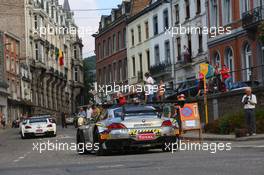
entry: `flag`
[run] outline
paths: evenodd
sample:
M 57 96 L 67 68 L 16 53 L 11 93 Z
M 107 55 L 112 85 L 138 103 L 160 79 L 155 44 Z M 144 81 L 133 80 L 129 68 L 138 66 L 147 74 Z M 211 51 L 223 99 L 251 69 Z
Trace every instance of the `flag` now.
M 59 50 L 59 65 L 62 66 L 64 65 L 64 55 L 62 50 Z

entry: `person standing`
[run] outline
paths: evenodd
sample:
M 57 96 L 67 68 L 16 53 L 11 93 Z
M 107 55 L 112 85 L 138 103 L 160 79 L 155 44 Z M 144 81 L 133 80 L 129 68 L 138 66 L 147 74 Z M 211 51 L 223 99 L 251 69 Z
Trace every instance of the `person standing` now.
M 6 117 L 3 113 L 1 119 L 1 123 L 3 127 L 4 130 L 6 127 Z
M 255 108 L 257 103 L 257 99 L 255 95 L 252 93 L 252 89 L 249 87 L 245 89 L 245 94 L 242 99 L 242 103 L 244 104 L 245 116 L 246 125 L 248 130 L 248 135 L 256 135 L 256 123 Z
M 66 121 L 66 117 L 64 112 L 61 113 L 61 118 L 62 128 L 67 128 Z
M 150 73 L 146 72 L 148 73 L 145 73 L 145 78 L 146 88 L 147 86 L 146 95 L 145 93 L 147 103 L 151 103 L 153 100 L 153 93 L 154 95 L 153 89 L 154 81 L 152 77 L 151 78 Z
M 160 83 L 158 87 L 157 97 L 158 101 L 163 102 L 164 100 L 165 89 L 165 85 L 163 81 L 164 80 L 160 80 Z
M 232 81 L 232 76 L 230 75 L 230 71 L 228 67 L 225 65 L 223 65 L 221 70 L 222 80 L 224 81 L 227 91 L 231 90 L 232 89 L 233 79 Z

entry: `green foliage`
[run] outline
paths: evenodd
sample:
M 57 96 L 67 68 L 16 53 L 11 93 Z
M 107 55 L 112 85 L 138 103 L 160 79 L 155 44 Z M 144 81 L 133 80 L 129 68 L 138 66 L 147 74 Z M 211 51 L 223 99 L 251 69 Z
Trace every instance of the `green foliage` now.
M 95 81 L 95 75 L 94 75 L 90 72 L 96 69 L 96 57 L 94 56 L 91 57 L 87 58 L 84 59 L 84 64 L 83 68 L 84 72 L 84 86 L 85 84 L 84 91 L 84 103 L 87 104 L 91 101 L 93 101 L 93 95 L 89 92 L 92 90 L 94 81 Z
M 242 111 L 234 114 L 232 114 L 226 115 L 206 125 L 205 129 L 207 133 L 224 134 L 229 134 L 234 133 L 236 129 L 242 129 L 246 128 L 245 125 L 245 121 L 244 112 Z M 256 118 L 257 132 L 260 133 L 264 133 L 264 110 L 257 110 L 256 113 Z

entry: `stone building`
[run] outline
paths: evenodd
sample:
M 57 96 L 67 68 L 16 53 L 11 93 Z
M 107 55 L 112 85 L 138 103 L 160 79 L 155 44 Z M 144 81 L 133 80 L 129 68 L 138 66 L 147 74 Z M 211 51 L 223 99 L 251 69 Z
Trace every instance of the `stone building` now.
M 22 110 L 21 95 L 20 66 L 20 39 L 16 36 L 15 35 L 5 31 L 4 36 L 4 41 L 7 45 L 4 50 L 5 70 L 6 78 L 8 85 L 8 110 L 7 108 L 8 114 L 8 118 L 7 118 L 9 123 L 17 118 L 19 118 L 23 111 Z
M 264 14 L 263 11 L 264 0 L 239 0 L 235 1 L 225 0 L 207 0 L 206 5 L 208 13 L 208 27 L 216 27 L 223 26 L 231 28 L 231 32 L 225 35 L 219 35 L 215 37 L 209 36 L 208 46 L 209 48 L 210 61 L 212 64 L 227 65 L 232 72 L 233 81 L 245 81 L 243 82 L 257 81 L 263 84 L 264 76 L 264 49 L 263 40 L 260 36 L 264 34 L 259 30 L 261 25 L 263 29 Z
M 26 77 L 22 78 L 23 84 L 28 87 L 23 87 L 21 93 L 24 100 L 32 102 L 33 106 L 29 108 L 32 114 L 46 113 L 58 113 L 63 111 L 69 113 L 75 112 L 77 106 L 81 105 L 82 97 L 81 93 L 83 86 L 82 40 L 78 37 L 78 28 L 75 23 L 73 17 L 73 12 L 71 12 L 68 0 L 65 1 L 63 6 L 58 3 L 58 0 L 12 0 L 14 1 L 2 0 L 0 10 L 3 14 L 0 20 L 0 30 L 7 31 L 13 33 L 20 38 L 21 49 L 20 54 L 21 66 Z
M 4 52 L 6 45 L 6 43 L 4 41 L 4 33 L 2 32 L 0 32 L 0 113 L 5 114 L 3 115 L 7 116 L 7 98 L 8 94 L 7 92 L 8 84 L 7 84 L 5 75 Z

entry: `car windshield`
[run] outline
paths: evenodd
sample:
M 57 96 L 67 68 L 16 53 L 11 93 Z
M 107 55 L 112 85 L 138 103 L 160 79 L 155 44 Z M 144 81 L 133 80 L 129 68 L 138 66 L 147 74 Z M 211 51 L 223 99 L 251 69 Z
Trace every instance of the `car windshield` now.
M 47 123 L 47 119 L 45 118 L 33 118 L 29 120 L 30 125 L 31 124 L 36 123 Z

